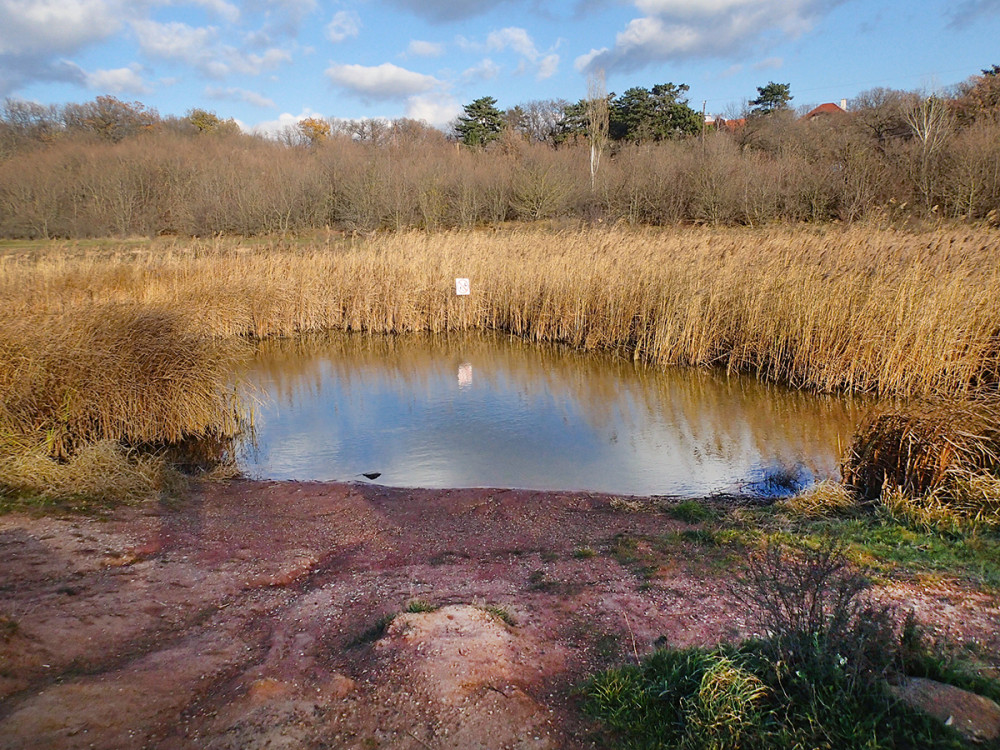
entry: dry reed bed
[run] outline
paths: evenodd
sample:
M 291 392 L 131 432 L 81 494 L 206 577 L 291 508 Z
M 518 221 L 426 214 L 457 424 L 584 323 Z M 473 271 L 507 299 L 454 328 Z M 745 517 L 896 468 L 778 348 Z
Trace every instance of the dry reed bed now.
M 157 252 L 117 254 L 62 251 L 20 260 L 8 257 L 0 266 L 0 290 L 7 317 L 70 311 L 99 304 L 135 304 L 180 315 L 192 334 L 215 336 L 264 337 L 333 329 L 381 333 L 497 329 L 540 341 L 562 341 L 585 349 L 610 348 L 663 365 L 711 365 L 751 372 L 798 387 L 891 394 L 964 393 L 995 383 L 1000 361 L 1000 265 L 995 263 L 1000 237 L 995 231 L 958 227 L 919 234 L 859 227 L 847 229 L 727 229 L 515 231 L 393 234 L 355 243 L 248 247 L 232 241 L 179 243 Z M 473 296 L 456 298 L 454 277 L 471 277 Z
M 632 230 L 619 228 L 552 231 L 528 228 L 473 232 L 393 234 L 355 241 L 244 243 L 234 240 L 156 242 L 99 250 L 60 245 L 0 257 L 0 380 L 5 396 L 0 422 L 7 439 L 45 431 L 53 455 L 71 453 L 74 442 L 166 440 L 234 428 L 232 402 L 225 395 L 226 368 L 235 341 L 329 330 L 385 333 L 497 329 L 538 341 L 560 341 L 585 349 L 611 349 L 661 365 L 719 366 L 804 388 L 903 395 L 966 394 L 995 387 L 1000 360 L 1000 272 L 995 257 L 1000 238 L 995 231 L 957 226 L 920 233 L 858 226 L 821 228 Z M 470 277 L 473 295 L 455 297 L 454 278 Z

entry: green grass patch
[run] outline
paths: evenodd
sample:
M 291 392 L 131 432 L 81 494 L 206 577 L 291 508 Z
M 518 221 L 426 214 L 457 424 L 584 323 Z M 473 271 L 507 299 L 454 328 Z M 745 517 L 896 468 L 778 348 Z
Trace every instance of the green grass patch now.
M 956 731 L 894 700 L 884 683 L 848 685 L 843 677 L 815 674 L 799 664 L 794 671 L 772 661 L 765 643 L 750 642 L 739 647 L 721 646 L 715 649 L 658 650 L 637 666 L 631 665 L 605 670 L 584 686 L 584 710 L 604 727 L 611 747 L 635 749 L 714 750 L 724 748 L 796 749 L 801 748 L 827 748 L 869 750 L 876 748 L 965 748 Z
M 800 542 L 814 547 L 830 540 L 839 542 L 851 560 L 868 568 L 876 575 L 908 576 L 931 575 L 957 579 L 987 590 L 1000 589 L 1000 534 L 989 532 L 958 534 L 915 528 L 873 512 L 855 512 L 820 518 L 789 515 L 783 507 L 777 505 L 751 508 L 734 508 L 695 528 L 664 534 L 657 547 L 665 551 L 671 544 L 696 544 L 703 558 L 711 562 L 709 555 L 713 546 L 723 553 L 759 547 L 769 542 Z
M 608 553 L 620 564 L 624 566 L 628 566 L 638 561 L 639 557 L 638 551 L 639 541 L 637 538 L 624 534 L 617 534 L 610 542 L 608 546 Z
M 511 627 L 516 627 L 518 623 L 516 617 L 505 608 L 497 605 L 485 605 L 478 608 Z
M 667 515 L 676 520 L 691 524 L 695 524 L 713 520 L 717 518 L 719 514 L 715 509 L 695 500 L 685 500 L 675 505 L 669 506 L 666 510 Z
M 933 574 L 957 578 L 979 586 L 994 589 L 1000 588 L 1000 536 L 993 534 L 958 536 L 918 530 L 869 515 L 863 518 L 826 520 L 799 524 L 788 533 L 802 540 L 815 543 L 828 538 L 839 540 L 845 545 L 848 555 L 878 573 Z

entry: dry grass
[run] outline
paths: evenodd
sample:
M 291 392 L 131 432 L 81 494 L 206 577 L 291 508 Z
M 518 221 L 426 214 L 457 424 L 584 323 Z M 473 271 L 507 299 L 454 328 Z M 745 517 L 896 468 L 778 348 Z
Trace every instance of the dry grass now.
M 859 428 L 844 460 L 844 481 L 869 500 L 878 497 L 884 487 L 899 487 L 908 495 L 917 496 L 940 491 L 953 491 L 972 477 L 995 472 L 1000 466 L 1000 405 L 996 398 L 981 397 L 975 400 L 944 400 L 909 406 L 906 410 L 888 410 L 871 415 Z
M 968 478 L 964 486 L 960 484 L 948 491 L 941 489 L 915 495 L 896 486 L 886 486 L 879 497 L 879 511 L 881 515 L 893 521 L 922 531 L 960 535 L 977 531 L 1000 532 L 1000 480 L 993 477 L 975 475 Z
M 115 442 L 104 440 L 83 447 L 69 461 L 57 461 L 40 449 L 0 453 L 0 495 L 37 496 L 59 501 L 81 500 L 85 502 L 127 502 L 141 500 L 162 488 L 167 476 L 167 468 L 162 459 L 149 455 L 131 454 Z
M 995 387 L 1000 369 L 1000 269 L 994 261 L 996 232 L 959 226 L 921 233 L 858 226 L 815 228 L 732 229 L 678 228 L 669 230 L 508 228 L 500 231 L 391 234 L 358 241 L 326 236 L 307 241 L 171 240 L 120 243 L 27 245 L 0 254 L 0 386 L 7 395 L 0 416 L 0 427 L 8 444 L 44 434 L 50 454 L 71 455 L 77 446 L 105 438 L 128 443 L 166 441 L 209 431 L 232 432 L 236 416 L 224 384 L 229 370 L 223 342 L 333 330 L 386 333 L 496 329 L 537 341 L 560 341 L 584 349 L 607 349 L 662 365 L 717 366 L 804 388 L 903 395 L 971 393 Z M 454 278 L 470 277 L 473 295 L 455 297 Z
M 788 498 L 779 501 L 779 505 L 796 516 L 806 518 L 819 518 L 839 515 L 850 511 L 856 508 L 858 504 L 855 496 L 845 485 L 829 480 L 823 480 Z

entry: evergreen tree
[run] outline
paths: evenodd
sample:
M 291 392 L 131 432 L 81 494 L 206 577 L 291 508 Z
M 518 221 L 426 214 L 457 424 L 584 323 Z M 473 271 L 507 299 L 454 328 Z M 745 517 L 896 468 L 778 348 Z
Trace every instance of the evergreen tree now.
M 464 107 L 465 114 L 459 117 L 454 128 L 463 143 L 469 146 L 476 147 L 484 146 L 499 137 L 504 127 L 504 114 L 496 107 L 497 101 L 494 97 L 480 97 Z
M 656 84 L 651 90 L 641 87 L 634 87 L 627 90 L 619 97 L 611 102 L 610 121 L 610 132 L 612 139 L 638 142 L 652 140 L 658 141 L 698 133 L 701 127 L 701 116 L 689 107 L 686 99 L 680 97 L 690 88 L 686 84 L 676 85 L 672 83 Z
M 790 84 L 770 82 L 766 86 L 757 87 L 758 97 L 750 102 L 752 107 L 749 114 L 756 116 L 765 115 L 790 109 L 789 103 L 793 98 L 790 92 Z

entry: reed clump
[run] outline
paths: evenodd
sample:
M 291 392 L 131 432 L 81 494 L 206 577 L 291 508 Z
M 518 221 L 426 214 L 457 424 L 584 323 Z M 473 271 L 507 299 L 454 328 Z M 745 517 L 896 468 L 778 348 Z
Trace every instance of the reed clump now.
M 901 410 L 893 409 L 873 414 L 859 427 L 844 459 L 843 470 L 844 481 L 862 498 L 869 501 L 878 500 L 882 512 L 897 520 L 928 530 L 960 532 L 971 528 L 1000 529 L 1000 401 L 994 396 L 972 399 L 951 399 L 926 402 Z
M 212 429 L 236 430 L 239 422 L 232 395 L 224 386 L 230 371 L 230 357 L 212 340 L 189 332 L 180 311 L 144 307 L 133 303 L 78 306 L 61 313 L 0 319 L 0 385 L 5 395 L 0 421 L 6 434 L 42 438 L 48 453 L 58 458 L 68 458 L 80 447 L 103 439 L 130 444 L 178 441 L 189 435 L 202 435 Z
M 65 461 L 55 460 L 40 447 L 20 451 L 0 452 L 0 496 L 27 497 L 40 497 L 52 501 L 76 501 L 84 503 L 134 502 L 146 498 L 163 489 L 169 478 L 169 468 L 161 457 L 127 450 L 114 441 L 102 440 L 85 446 Z
M 240 413 L 234 392 L 228 387 L 234 347 L 191 332 L 182 311 L 161 309 L 136 302 L 79 302 L 24 308 L 17 315 L 0 315 L 0 391 L 5 395 L 0 406 L 0 493 L 54 498 L 129 499 L 162 486 L 165 461 L 140 448 L 221 433 L 234 434 L 240 427 Z

